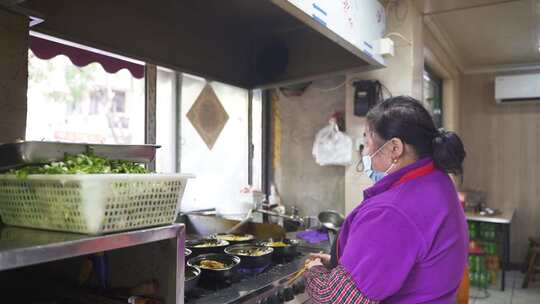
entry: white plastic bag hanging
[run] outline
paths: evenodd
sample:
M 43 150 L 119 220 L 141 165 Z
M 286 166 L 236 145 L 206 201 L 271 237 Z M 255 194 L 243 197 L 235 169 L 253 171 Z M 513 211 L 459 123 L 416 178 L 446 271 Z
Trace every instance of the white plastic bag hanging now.
M 352 160 L 352 141 L 350 137 L 344 133 L 339 131 L 339 129 L 335 119 L 331 119 L 328 126 L 325 127 L 318 132 L 315 138 L 312 153 L 317 163 L 322 166 L 331 165 L 338 165 L 345 166 L 351 164 Z

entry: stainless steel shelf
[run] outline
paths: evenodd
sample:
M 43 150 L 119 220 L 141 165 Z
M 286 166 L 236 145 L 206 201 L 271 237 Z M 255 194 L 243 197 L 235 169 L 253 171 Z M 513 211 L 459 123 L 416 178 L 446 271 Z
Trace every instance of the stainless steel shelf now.
M 467 220 L 474 221 L 490 223 L 501 224 L 511 224 L 512 221 L 515 213 L 515 209 L 509 209 L 507 210 L 502 210 L 501 214 L 493 215 L 480 215 L 479 213 L 467 212 L 466 211 L 466 216 Z
M 41 230 L 4 226 L 0 228 L 0 271 L 22 267 L 105 251 L 129 247 L 168 239 L 183 238 L 182 234 L 184 230 L 184 224 L 172 224 L 174 225 L 144 229 L 100 236 L 92 236 L 69 233 L 55 232 Z

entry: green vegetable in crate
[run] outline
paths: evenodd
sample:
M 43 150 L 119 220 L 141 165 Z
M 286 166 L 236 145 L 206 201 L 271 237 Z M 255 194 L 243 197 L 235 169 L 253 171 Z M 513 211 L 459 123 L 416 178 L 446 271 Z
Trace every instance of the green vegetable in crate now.
M 63 161 L 54 162 L 40 166 L 30 166 L 14 170 L 10 170 L 7 174 L 14 174 L 21 178 L 24 178 L 31 174 L 96 174 L 119 173 L 149 173 L 142 165 L 130 161 L 118 160 L 109 160 L 105 158 L 97 156 L 91 151 L 83 154 L 73 155 L 66 155 Z

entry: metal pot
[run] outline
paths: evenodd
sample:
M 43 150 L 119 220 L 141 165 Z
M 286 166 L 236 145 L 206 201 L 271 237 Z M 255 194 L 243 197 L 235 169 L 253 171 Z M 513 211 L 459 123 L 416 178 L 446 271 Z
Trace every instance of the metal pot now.
M 223 253 L 225 248 L 231 244 L 224 240 L 220 240 L 208 238 L 203 239 L 187 240 L 185 244 L 187 248 L 191 250 L 193 255 L 197 255 L 211 253 Z M 208 245 L 206 246 L 200 247 L 203 245 Z
M 238 256 L 241 258 L 240 268 L 262 268 L 266 267 L 270 265 L 272 260 L 272 254 L 274 250 L 273 248 L 265 246 L 253 244 L 237 244 L 225 248 L 225 253 Z M 251 253 L 255 251 L 262 252 L 262 255 L 252 255 Z
M 192 258 L 188 260 L 188 266 L 195 266 L 201 269 L 201 282 L 209 283 L 216 282 L 222 282 L 227 280 L 233 277 L 236 272 L 236 270 L 242 260 L 237 256 L 230 255 L 221 253 L 210 253 L 208 254 L 203 254 Z M 201 266 L 201 262 L 205 260 L 211 260 L 220 262 L 226 265 L 226 267 L 221 269 L 209 269 Z
M 197 284 L 201 275 L 201 269 L 195 266 L 187 266 L 186 265 L 185 270 L 184 290 L 186 293 L 188 292 L 194 288 Z

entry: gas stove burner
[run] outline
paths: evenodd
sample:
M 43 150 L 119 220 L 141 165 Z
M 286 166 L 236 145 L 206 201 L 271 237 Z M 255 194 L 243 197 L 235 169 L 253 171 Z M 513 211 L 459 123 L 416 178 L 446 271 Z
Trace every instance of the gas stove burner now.
M 190 290 L 185 293 L 185 298 L 186 300 L 195 299 L 202 297 L 205 293 L 208 293 L 205 290 L 199 287 L 196 287 Z
M 238 273 L 244 276 L 250 276 L 259 274 L 265 271 L 270 265 L 266 265 L 266 266 L 255 268 L 240 268 L 238 269 Z
M 232 283 L 236 281 L 237 280 L 231 280 L 219 281 L 214 280 L 210 281 L 201 281 L 199 282 L 199 286 L 205 289 L 216 291 L 217 290 L 223 289 L 230 286 Z
M 285 256 L 275 257 L 273 259 L 273 263 L 276 264 L 282 264 L 289 263 L 298 258 L 302 254 L 298 253 L 297 254 L 289 256 Z
M 200 280 L 197 286 L 185 294 L 184 303 L 189 304 L 239 303 L 251 304 L 252 303 L 257 303 L 262 299 L 277 296 L 278 293 L 283 293 L 288 288 L 288 292 L 292 292 L 295 297 L 304 292 L 298 288 L 302 279 L 298 280 L 293 287 L 286 284 L 286 279 L 302 266 L 307 254 L 300 253 L 273 261 L 267 267 L 248 268 L 241 264 L 232 275 L 225 281 L 220 282 Z M 264 291 L 256 290 L 252 284 L 260 281 L 262 286 L 273 286 L 269 289 L 264 287 Z

